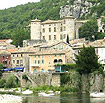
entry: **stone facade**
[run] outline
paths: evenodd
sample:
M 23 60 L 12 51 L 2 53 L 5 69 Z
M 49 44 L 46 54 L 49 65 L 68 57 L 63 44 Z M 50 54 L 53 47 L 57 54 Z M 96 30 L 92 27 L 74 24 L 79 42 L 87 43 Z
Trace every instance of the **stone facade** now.
M 63 40 L 62 41 L 66 42 L 67 38 L 67 35 L 71 41 L 73 39 L 79 38 L 78 31 L 79 27 L 85 22 L 87 21 L 78 21 L 77 23 L 77 19 L 76 21 L 72 16 L 68 16 L 68 17 L 63 18 L 60 20 L 47 20 L 43 22 L 42 22 L 39 20 L 38 19 L 32 20 L 30 25 L 31 31 L 31 40 L 41 40 L 39 39 L 44 40 L 48 41 L 47 42 L 59 41 Z
M 70 45 L 64 42 L 58 42 L 56 43 L 51 43 L 40 46 L 40 51 L 37 52 L 31 55 L 30 56 L 30 72 L 42 72 L 40 71 L 44 72 L 50 70 L 54 70 L 54 65 L 59 64 L 72 63 L 73 57 L 72 57 L 73 55 L 73 51 L 71 47 L 69 46 Z

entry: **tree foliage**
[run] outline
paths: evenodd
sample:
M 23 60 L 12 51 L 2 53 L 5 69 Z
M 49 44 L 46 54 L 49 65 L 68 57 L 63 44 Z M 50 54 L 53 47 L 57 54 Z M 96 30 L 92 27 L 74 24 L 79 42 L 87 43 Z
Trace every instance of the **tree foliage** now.
M 17 46 L 23 46 L 23 40 L 29 39 L 29 34 L 26 30 L 22 29 L 15 29 L 14 34 L 13 33 L 12 37 L 13 42 L 11 43 Z
M 14 75 L 10 76 L 6 81 L 5 86 L 7 88 L 15 88 L 19 85 L 18 84 L 16 77 Z
M 100 70 L 101 66 L 102 65 L 98 63 L 98 57 L 95 52 L 95 48 L 90 46 L 91 47 L 87 47 L 83 46 L 83 47 L 78 54 L 79 55 L 75 55 L 75 61 L 78 68 L 77 69 L 77 70 L 80 74 L 85 73 L 85 74 L 92 73 L 92 72 Z
M 3 64 L 0 63 L 0 78 L 2 76 L 2 72 Z
M 91 20 L 89 21 L 88 21 L 82 25 L 79 29 L 79 34 L 80 38 L 84 38 L 88 40 L 93 40 L 97 38 L 98 27 L 97 22 L 96 20 Z

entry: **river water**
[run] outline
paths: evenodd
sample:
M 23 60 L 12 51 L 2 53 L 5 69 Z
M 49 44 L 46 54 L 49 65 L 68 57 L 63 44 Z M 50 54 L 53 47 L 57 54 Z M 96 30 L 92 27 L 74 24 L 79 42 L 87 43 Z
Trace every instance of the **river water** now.
M 63 94 L 61 95 L 49 97 L 38 96 L 36 95 L 24 96 L 24 100 L 23 103 L 105 103 L 105 98 L 103 99 L 104 98 L 99 99 L 101 98 L 90 98 L 89 95 L 82 94 L 84 95 L 76 94 Z

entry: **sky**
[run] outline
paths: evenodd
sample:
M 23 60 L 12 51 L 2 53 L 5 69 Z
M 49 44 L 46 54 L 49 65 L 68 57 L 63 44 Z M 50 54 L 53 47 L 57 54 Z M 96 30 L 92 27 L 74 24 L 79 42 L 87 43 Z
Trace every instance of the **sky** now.
M 18 5 L 25 4 L 29 2 L 37 2 L 41 0 L 1 0 L 0 3 L 0 10 L 7 8 L 14 7 Z

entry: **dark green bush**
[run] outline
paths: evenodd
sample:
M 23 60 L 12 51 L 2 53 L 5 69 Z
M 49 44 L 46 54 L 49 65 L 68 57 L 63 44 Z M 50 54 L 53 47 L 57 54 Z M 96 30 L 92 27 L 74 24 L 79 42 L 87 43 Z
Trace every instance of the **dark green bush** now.
M 4 88 L 6 84 L 6 79 L 1 79 L 0 82 L 0 88 Z

